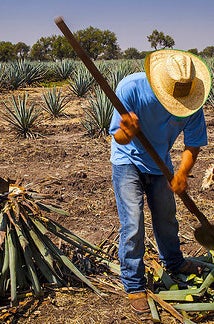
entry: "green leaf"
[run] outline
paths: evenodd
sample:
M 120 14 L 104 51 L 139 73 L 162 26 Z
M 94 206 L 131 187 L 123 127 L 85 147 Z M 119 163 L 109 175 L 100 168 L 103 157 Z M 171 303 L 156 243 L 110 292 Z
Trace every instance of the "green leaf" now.
M 214 303 L 212 302 L 208 303 L 204 303 L 200 302 L 202 303 L 195 303 L 175 304 L 173 305 L 175 309 L 182 310 L 190 312 L 199 312 L 210 311 L 214 311 Z
M 59 214 L 66 215 L 64 216 L 68 216 L 70 215 L 69 212 L 63 210 L 63 209 L 56 207 L 52 205 L 48 205 L 37 201 L 36 204 L 43 210 L 47 212 L 55 212 Z
M 157 309 L 156 305 L 153 299 L 149 296 L 147 297 L 149 298 L 147 298 L 150 309 L 153 322 L 153 323 L 157 323 L 161 322 Z
M 161 291 L 157 294 L 164 300 L 169 300 L 174 301 L 178 300 L 182 301 L 182 300 L 184 301 L 190 298 L 189 296 L 195 296 L 199 297 L 203 296 L 206 290 L 206 288 L 201 288 L 201 287 L 197 289 L 186 289 L 175 291 Z
M 5 296 L 5 295 L 7 288 L 7 279 L 9 275 L 9 255 L 8 242 L 8 238 L 6 237 L 4 241 L 4 259 L 2 267 L 0 274 L 0 296 Z
M 200 289 L 204 289 L 204 288 L 206 289 L 211 286 L 214 281 L 214 268 L 207 276 L 204 281 L 200 287 Z
M 41 286 L 37 275 L 36 270 L 34 265 L 32 252 L 28 241 L 24 234 L 24 233 L 23 229 L 22 232 L 18 226 L 14 229 L 16 229 L 17 235 L 24 254 L 24 256 L 26 263 L 30 280 L 32 284 L 34 292 L 36 296 L 41 296 L 42 294 Z
M 16 271 L 17 255 L 17 248 L 16 244 L 14 228 L 11 225 L 11 228 L 7 227 L 7 236 L 9 252 L 9 264 L 10 274 L 11 294 L 11 304 L 12 306 L 16 306 L 18 305 L 17 294 L 17 275 Z
M 4 212 L 0 212 L 0 249 L 2 248 L 2 244 L 3 244 L 5 239 L 7 228 L 7 216 Z
M 71 243 L 72 244 L 79 243 L 78 247 L 80 247 L 85 248 L 84 245 L 98 252 L 102 252 L 102 250 L 98 247 L 92 244 L 86 240 L 79 237 L 72 232 L 61 225 L 62 224 L 57 223 L 49 218 L 47 216 L 47 220 L 43 222 L 44 226 L 51 232 L 60 237 L 66 241 Z

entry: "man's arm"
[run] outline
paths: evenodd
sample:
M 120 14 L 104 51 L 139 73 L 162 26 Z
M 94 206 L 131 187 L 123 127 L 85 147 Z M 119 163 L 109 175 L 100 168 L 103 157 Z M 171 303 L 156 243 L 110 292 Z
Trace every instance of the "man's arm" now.
M 200 147 L 194 147 L 186 146 L 182 154 L 181 162 L 178 171 L 175 173 L 173 178 L 170 184 L 172 191 L 173 191 L 178 194 L 182 193 L 187 187 L 187 178 L 190 171 L 194 165 L 196 161 L 198 154 L 200 150 Z

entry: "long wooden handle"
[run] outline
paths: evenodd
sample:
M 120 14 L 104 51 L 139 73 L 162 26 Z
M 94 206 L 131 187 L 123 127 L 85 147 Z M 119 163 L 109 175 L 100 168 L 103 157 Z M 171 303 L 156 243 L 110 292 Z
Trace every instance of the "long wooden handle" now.
M 117 111 L 122 115 L 128 113 L 126 109 L 110 86 L 106 80 L 89 57 L 85 52 L 65 23 L 62 17 L 59 17 L 54 20 L 56 24 L 65 36 L 79 57 L 83 62 L 106 95 L 109 99 Z M 136 135 L 147 151 L 152 157 L 166 177 L 167 177 L 168 181 L 172 181 L 173 175 L 169 170 L 163 161 L 159 156 L 154 149 L 151 144 L 141 131 Z
M 56 24 L 69 42 L 79 57 L 88 69 L 92 75 L 111 102 L 120 115 L 126 114 L 128 113 L 126 109 L 107 82 L 95 65 L 89 57 L 85 52 L 70 30 L 65 23 L 62 17 L 59 17 L 54 20 Z M 158 154 L 152 145 L 141 130 L 136 136 L 147 151 L 156 163 L 169 182 L 173 179 L 173 175 Z M 205 216 L 200 212 L 192 199 L 188 196 L 187 191 L 179 195 L 183 202 L 190 212 L 194 214 L 202 224 L 209 223 Z

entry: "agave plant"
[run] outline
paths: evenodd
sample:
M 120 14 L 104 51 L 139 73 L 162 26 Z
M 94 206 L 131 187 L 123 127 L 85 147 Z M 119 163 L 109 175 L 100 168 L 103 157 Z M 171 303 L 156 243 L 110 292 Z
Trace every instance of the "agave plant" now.
M 6 111 L 3 115 L 3 119 L 7 121 L 11 127 L 17 134 L 19 136 L 26 138 L 31 138 L 35 136 L 34 130 L 33 129 L 35 125 L 35 123 L 38 119 L 40 116 L 40 112 L 36 110 L 35 109 L 35 105 L 33 102 L 28 108 L 27 101 L 28 97 L 27 93 L 23 93 L 23 97 L 19 96 L 16 98 L 13 94 L 9 104 L 3 101 Z
M 55 287 L 67 286 L 69 283 L 68 271 L 76 276 L 79 280 L 83 282 L 100 295 L 102 294 L 80 271 L 68 257 L 54 244 L 50 238 L 50 233 L 55 236 L 88 253 L 93 254 L 100 259 L 102 259 L 102 250 L 74 234 L 70 231 L 48 217 L 46 213 L 54 212 L 69 216 L 68 213 L 57 206 L 51 204 L 43 203 L 44 199 L 51 198 L 47 195 L 38 193 L 27 186 L 23 187 L 19 181 L 6 180 L 0 177 L 0 187 L 1 191 L 0 198 L 0 297 L 5 297 L 10 291 L 11 306 L 17 305 L 18 301 L 18 295 L 25 291 L 31 290 L 35 296 L 40 296 L 43 292 L 44 283 L 48 283 L 57 286 Z
M 44 103 L 42 106 L 45 111 L 53 117 L 56 118 L 60 116 L 63 112 L 64 111 L 66 106 L 68 103 L 68 96 L 62 96 L 62 91 L 61 89 L 57 90 L 55 86 L 47 92 L 45 94 L 44 92 L 42 96 Z
M 112 116 L 114 107 L 103 91 L 98 87 L 95 90 L 95 94 L 89 98 L 89 106 L 85 107 L 83 110 L 84 115 L 82 119 L 82 123 L 85 128 L 86 128 L 90 135 L 93 135 L 97 133 L 99 135 L 107 135 L 109 130 L 110 123 Z
M 43 80 L 46 74 L 47 70 L 43 64 L 41 63 L 36 62 L 32 62 L 25 60 L 20 60 L 14 63 L 14 65 L 15 67 L 16 65 L 19 72 L 21 76 L 22 74 L 24 78 L 24 84 L 29 86 L 30 85 L 36 82 Z
M 9 64 L 8 65 L 8 78 L 7 87 L 12 90 L 15 90 L 22 86 L 24 86 L 25 82 L 25 78 L 24 74 L 20 71 L 19 64 L 18 66 L 17 62 L 13 62 Z
M 136 72 L 141 72 L 145 70 L 144 67 L 144 61 L 146 60 L 143 59 L 139 59 L 134 61 L 136 66 Z
M 94 79 L 91 74 L 84 65 L 80 64 L 77 69 L 77 70 L 74 71 L 70 79 L 69 80 L 69 87 L 70 91 L 79 97 L 84 97 L 91 89 L 94 82 Z
M 115 90 L 119 82 L 120 81 L 126 76 L 136 71 L 136 69 L 130 61 L 124 60 L 126 61 L 122 61 L 118 64 L 114 65 L 114 68 L 110 69 L 110 74 L 108 80 L 109 78 L 109 83 L 111 86 L 113 90 Z
M 57 78 L 57 79 L 64 80 L 68 79 L 71 75 L 74 70 L 76 65 L 75 61 L 71 60 L 63 60 L 61 61 L 56 63 L 55 68 L 55 74 Z
M 102 61 L 96 61 L 95 64 L 98 69 L 103 76 L 105 77 L 109 74 L 109 70 L 111 70 L 111 63 L 109 61 L 105 61 L 101 60 Z

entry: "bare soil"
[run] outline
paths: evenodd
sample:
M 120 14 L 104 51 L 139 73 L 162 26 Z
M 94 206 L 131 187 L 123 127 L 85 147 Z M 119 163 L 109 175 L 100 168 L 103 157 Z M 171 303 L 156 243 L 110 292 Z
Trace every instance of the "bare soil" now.
M 103 239 L 108 237 L 113 230 L 117 233 L 119 224 L 111 180 L 110 149 L 110 138 L 90 138 L 81 123 L 82 106 L 86 104 L 86 99 L 72 98 L 66 110 L 68 115 L 53 120 L 45 116 L 38 126 L 38 132 L 42 135 L 33 140 L 17 139 L 6 123 L 0 120 L 0 154 L 1 158 L 0 171 L 0 177 L 13 179 L 22 178 L 24 184 L 33 183 L 32 187 L 40 192 L 45 192 L 52 195 L 54 201 L 67 211 L 69 211 L 69 216 L 65 216 L 54 214 L 50 217 L 80 236 L 95 244 L 99 244 Z M 151 323 L 149 319 L 143 319 L 133 313 L 130 308 L 125 294 L 122 289 L 108 293 L 105 298 L 99 297 L 86 286 L 79 289 L 75 288 L 69 292 L 49 290 L 41 300 L 30 299 L 24 302 L 15 315 L 8 323 L 58 323 L 99 324 L 122 323 L 126 324 L 139 323 Z M 214 221 L 213 210 L 214 187 L 202 191 L 201 186 L 205 171 L 213 161 L 214 153 L 213 143 L 214 139 L 214 115 L 212 107 L 205 107 L 205 116 L 207 121 L 209 144 L 201 149 L 197 162 L 189 178 L 189 193 L 201 211 L 207 216 L 210 221 Z M 177 216 L 180 226 L 180 233 L 181 247 L 185 256 L 199 256 L 208 252 L 196 242 L 193 235 L 193 228 L 199 224 L 196 217 L 191 214 L 177 197 Z M 178 165 L 183 146 L 181 136 L 173 146 L 172 155 L 175 167 Z M 41 88 L 28 89 L 29 99 L 37 102 L 41 102 Z M 149 211 L 147 206 L 145 210 L 146 218 L 146 229 L 147 237 L 153 240 L 153 236 Z M 160 310 L 162 323 L 178 323 L 178 321 L 167 312 Z M 208 315 L 201 318 L 193 317 L 199 323 L 213 323 L 214 317 Z M 1 98 L 6 99 L 10 94 L 3 94 Z M 2 102 L 0 108 L 3 109 Z

